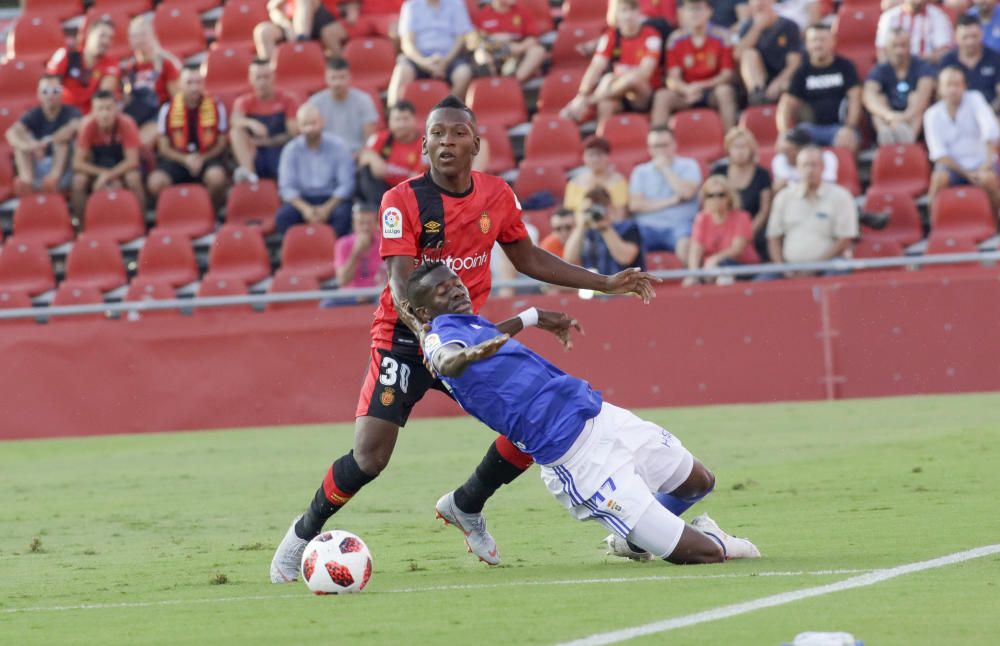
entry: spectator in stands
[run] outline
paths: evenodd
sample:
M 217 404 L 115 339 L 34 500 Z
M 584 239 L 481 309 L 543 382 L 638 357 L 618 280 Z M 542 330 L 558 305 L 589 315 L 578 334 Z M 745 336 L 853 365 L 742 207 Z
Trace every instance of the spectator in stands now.
M 401 54 L 394 69 L 387 92 L 387 103 L 391 108 L 401 97 L 402 88 L 413 80 L 430 78 L 444 80 L 450 84 L 452 93 L 460 98 L 464 97 L 472 77 L 472 70 L 467 56 L 466 41 L 474 30 L 464 0 L 406 0 L 402 6 L 399 22 L 399 29 Z
M 637 166 L 632 171 L 629 186 L 629 207 L 641 228 L 645 251 L 666 250 L 673 251 L 685 264 L 693 221 L 698 209 L 696 194 L 702 179 L 700 168 L 696 160 L 676 155 L 677 144 L 672 130 L 666 126 L 653 126 L 646 140 L 652 160 Z
M 608 191 L 615 206 L 621 208 L 626 208 L 628 204 L 628 181 L 614 167 L 610 160 L 611 148 L 610 143 L 602 137 L 590 136 L 583 143 L 583 155 L 584 169 L 570 179 L 565 189 L 563 206 L 574 211 L 578 209 L 586 194 L 594 187 L 601 186 Z
M 540 33 L 531 13 L 515 0 L 492 0 L 489 4 L 480 8 L 474 19 L 476 30 L 470 37 L 469 48 L 473 53 L 473 61 L 484 70 L 486 76 L 512 76 L 522 84 L 534 77 L 540 70 L 548 53 L 538 40 Z
M 103 18 L 92 22 L 88 28 L 82 49 L 67 46 L 56 51 L 47 64 L 47 73 L 58 76 L 62 80 L 63 102 L 85 114 L 89 113 L 92 96 L 99 88 L 117 93 L 120 73 L 119 62 L 106 54 L 112 43 L 115 27 L 109 19 Z
M 276 215 L 276 230 L 282 234 L 293 225 L 304 222 L 314 224 L 325 222 L 331 225 L 339 237 L 351 233 L 355 167 L 349 148 L 340 138 L 324 130 L 323 117 L 316 106 L 307 102 L 298 109 L 297 118 L 299 134 L 286 145 L 281 154 L 279 170 L 279 190 L 283 203 Z
M 643 16 L 639 13 L 637 0 L 620 0 L 618 7 L 617 26 L 609 28 L 599 40 L 596 51 L 581 81 L 577 95 L 560 111 L 563 117 L 579 122 L 587 119 L 592 108 L 596 108 L 599 119 L 624 110 L 645 111 L 651 107 L 654 93 L 662 86 L 661 54 L 662 39 L 658 31 L 651 26 L 642 24 Z
M 749 239 L 760 257 L 767 258 L 766 226 L 772 200 L 771 177 L 770 172 L 758 163 L 758 147 L 756 139 L 751 131 L 742 127 L 736 127 L 727 132 L 724 142 L 726 157 L 712 166 L 711 174 L 725 177 L 732 189 L 738 192 L 740 207 L 752 216 L 752 235 Z
M 254 41 L 258 58 L 272 61 L 277 44 L 283 41 L 319 40 L 329 56 L 340 56 L 342 43 L 346 37 L 346 31 L 340 22 L 335 0 L 268 0 L 267 7 L 270 20 L 257 25 L 254 30 Z
M 767 232 L 771 263 L 801 263 L 822 262 L 842 257 L 850 248 L 854 239 L 859 235 L 858 211 L 851 193 L 841 186 L 823 181 L 823 166 L 822 149 L 810 144 L 798 152 L 797 167 L 802 180 L 776 195 L 768 224 Z M 785 277 L 794 277 L 801 274 L 786 272 Z
M 643 17 L 642 24 L 654 27 L 660 35 L 663 44 L 665 44 L 678 21 L 677 16 L 677 0 L 638 0 L 639 10 Z M 622 0 L 609 0 L 606 16 L 606 24 L 613 29 L 618 27 L 617 17 Z M 598 47 L 599 37 L 576 45 L 575 49 L 583 57 L 591 57 Z M 660 67 L 665 69 L 665 52 L 661 52 Z
M 224 104 L 204 93 L 204 80 L 198 65 L 186 65 L 182 70 L 180 82 L 181 89 L 169 102 L 161 107 L 158 119 L 159 138 L 158 142 L 159 164 L 147 179 L 147 189 L 154 201 L 163 189 L 173 184 L 203 182 L 217 207 L 224 204 L 228 180 L 223 158 L 228 146 L 228 121 Z
M 379 227 L 374 226 L 378 211 L 365 208 L 363 204 L 356 204 L 353 209 L 352 232 L 337 239 L 335 249 L 336 280 L 339 288 L 352 288 L 381 287 L 388 281 L 385 266 L 379 251 L 381 239 Z
M 973 6 L 968 10 L 967 14 L 977 18 L 980 22 L 983 32 L 983 41 L 985 46 L 995 51 L 1000 51 L 1000 11 L 996 10 L 997 0 L 976 0 Z
M 712 0 L 710 4 L 711 12 L 710 20 L 713 24 L 735 33 L 739 28 L 740 25 L 750 17 L 750 11 L 747 0 Z
M 423 153 L 421 131 L 418 127 L 413 104 L 402 99 L 388 111 L 388 128 L 371 136 L 366 147 L 358 154 L 358 182 L 357 193 L 362 205 L 370 211 L 378 211 L 384 193 L 404 180 L 424 172 L 428 167 Z
M 788 91 L 783 94 L 777 107 L 777 125 L 780 132 L 790 130 L 799 119 L 800 113 L 805 112 L 805 117 L 799 125 L 808 131 L 813 142 L 823 146 L 834 145 L 844 147 L 856 153 L 859 142 L 858 130 L 861 124 L 862 112 L 860 82 L 854 65 L 847 59 L 834 53 L 834 38 L 829 27 L 820 23 L 809 27 L 806 32 L 806 44 L 807 56 L 793 76 Z
M 879 61 L 885 61 L 891 34 L 894 29 L 902 29 L 910 34 L 911 53 L 932 63 L 939 64 L 941 57 L 953 46 L 951 22 L 946 12 L 939 7 L 924 0 L 904 0 L 901 4 L 885 10 L 879 19 L 876 36 L 876 44 Z
M 663 124 L 674 111 L 708 105 L 718 110 L 725 130 L 737 125 L 737 100 L 733 83 L 734 66 L 730 33 L 709 23 L 709 5 L 707 0 L 683 0 L 680 12 L 681 28 L 672 34 L 667 44 L 667 72 L 666 91 L 658 92 L 653 104 L 652 119 L 653 124 Z
M 611 275 L 630 267 L 644 268 L 643 245 L 639 227 L 635 221 L 626 217 L 625 211 L 612 203 L 610 194 L 602 187 L 598 186 L 588 191 L 575 214 L 574 227 L 566 240 L 563 257 L 565 261 Z
M 741 208 L 739 196 L 727 179 L 721 175 L 710 175 L 699 190 L 701 210 L 695 218 L 687 265 L 689 269 L 711 269 L 726 266 L 758 263 L 759 259 L 752 243 L 754 234 L 750 214 Z M 682 284 L 688 286 L 703 282 L 714 282 L 721 285 L 733 283 L 733 276 L 720 276 L 714 279 L 685 278 Z
M 734 51 L 734 56 L 738 63 L 741 77 L 751 104 L 776 103 L 789 86 L 792 76 L 802 60 L 800 31 L 796 23 L 777 14 L 774 8 L 774 0 L 749 0 L 748 5 L 750 17 L 743 21 L 739 29 L 739 40 Z
M 126 93 L 125 113 L 133 119 L 140 129 L 140 139 L 144 147 L 151 148 L 155 145 L 158 134 L 157 119 L 161 106 L 178 92 L 182 64 L 176 57 L 161 46 L 153 28 L 151 13 L 135 17 L 129 24 L 129 38 L 134 54 L 123 66 L 123 80 Z
M 234 182 L 246 181 L 257 182 L 260 178 L 273 179 L 277 177 L 278 167 L 282 147 L 296 134 L 295 113 L 298 106 L 295 97 L 275 87 L 273 69 L 268 60 L 256 59 L 249 66 L 249 81 L 252 91 L 237 98 L 233 106 L 230 135 L 233 154 L 238 165 L 234 173 Z
M 871 116 L 877 135 L 878 145 L 905 144 L 914 143 L 920 135 L 924 112 L 930 103 L 934 89 L 934 68 L 928 63 L 912 55 L 910 49 L 910 36 L 905 30 L 896 29 L 891 33 L 886 50 L 886 61 L 875 66 L 870 72 L 864 85 L 862 99 L 865 108 Z
M 963 15 L 958 18 L 955 32 L 957 48 L 944 55 L 941 60 L 942 67 L 958 67 L 964 71 L 967 86 L 969 90 L 979 91 L 991 106 L 995 112 L 1000 112 L 1000 52 L 984 47 L 982 28 L 977 18 L 967 15 Z
M 69 161 L 71 153 L 71 145 L 80 123 L 81 114 L 75 107 L 62 103 L 63 90 L 60 76 L 47 74 L 39 79 L 37 90 L 39 105 L 29 110 L 5 132 L 5 136 L 13 151 L 17 174 L 14 183 L 15 194 L 25 196 L 35 192 L 51 192 L 67 190 L 70 183 Z
M 797 166 L 792 160 L 797 160 L 799 152 L 805 147 L 814 143 L 808 131 L 798 126 L 786 132 L 779 140 L 776 154 L 772 159 L 771 169 L 773 193 L 777 194 L 789 183 L 802 181 Z M 822 156 L 822 181 L 836 184 L 839 168 L 839 160 L 831 150 L 824 150 Z
M 940 72 L 938 78 L 939 101 L 929 108 L 924 115 L 924 131 L 930 159 L 934 163 L 929 192 L 931 203 L 939 190 L 952 185 L 970 184 L 983 188 L 989 196 L 994 212 L 1000 209 L 1000 184 L 996 160 L 1000 131 L 996 117 L 981 93 L 967 89 L 965 77 L 961 69 L 949 66 Z
M 325 75 L 327 88 L 311 96 L 308 101 L 318 109 L 325 125 L 326 131 L 338 136 L 348 147 L 351 153 L 356 156 L 370 136 L 376 132 L 379 116 L 371 96 L 366 92 L 351 86 L 351 76 L 348 62 L 341 58 L 332 58 L 328 61 Z
M 126 187 L 136 195 L 139 205 L 146 204 L 139 162 L 140 134 L 138 126 L 132 118 L 120 112 L 114 94 L 105 90 L 99 90 L 93 96 L 91 117 L 84 121 L 77 137 L 74 153 L 71 204 L 74 214 L 82 219 L 87 198 L 90 192 L 108 188 Z
M 565 249 L 565 244 L 575 224 L 575 211 L 562 207 L 553 212 L 550 218 L 550 224 L 551 232 L 541 241 L 539 246 L 549 252 L 559 257 L 563 257 Z

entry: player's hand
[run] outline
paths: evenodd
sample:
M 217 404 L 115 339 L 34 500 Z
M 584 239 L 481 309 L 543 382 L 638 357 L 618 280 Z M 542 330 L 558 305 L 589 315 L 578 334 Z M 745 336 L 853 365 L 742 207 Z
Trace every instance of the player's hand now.
M 648 304 L 655 295 L 654 283 L 661 283 L 663 280 L 637 268 L 630 268 L 611 276 L 605 276 L 606 284 L 602 291 L 609 294 L 634 294 L 640 297 L 644 303 Z
M 511 337 L 507 334 L 502 334 L 493 338 L 470 347 L 462 349 L 461 352 L 466 363 L 470 363 L 486 359 L 496 354 Z
M 537 309 L 538 315 L 538 320 L 537 327 L 553 334 L 558 338 L 566 350 L 570 350 L 573 346 L 570 334 L 571 329 L 576 329 L 578 333 L 584 334 L 582 329 L 577 320 L 564 313 L 539 309 Z

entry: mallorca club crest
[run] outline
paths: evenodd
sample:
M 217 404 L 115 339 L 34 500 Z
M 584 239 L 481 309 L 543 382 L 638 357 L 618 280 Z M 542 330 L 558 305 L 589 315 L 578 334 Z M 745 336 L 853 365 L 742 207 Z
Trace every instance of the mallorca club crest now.
M 492 222 L 487 212 L 484 211 L 479 218 L 479 226 L 481 231 L 484 235 L 489 233 L 492 226 Z
M 394 388 L 390 387 L 386 387 L 381 394 L 380 399 L 381 404 L 385 407 L 391 406 L 394 401 L 395 397 L 395 392 Z

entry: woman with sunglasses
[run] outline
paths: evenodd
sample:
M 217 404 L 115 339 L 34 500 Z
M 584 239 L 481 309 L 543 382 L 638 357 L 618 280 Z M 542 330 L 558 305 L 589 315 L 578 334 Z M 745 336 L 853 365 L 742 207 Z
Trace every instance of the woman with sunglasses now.
M 750 242 L 753 236 L 750 214 L 740 208 L 740 197 L 723 175 L 711 175 L 704 183 L 699 191 L 701 210 L 695 218 L 688 258 L 688 269 L 709 269 L 725 266 L 756 263 L 760 260 Z M 682 282 L 685 287 L 704 281 L 719 284 L 732 284 L 732 276 L 721 276 L 717 278 L 704 278 L 688 277 Z

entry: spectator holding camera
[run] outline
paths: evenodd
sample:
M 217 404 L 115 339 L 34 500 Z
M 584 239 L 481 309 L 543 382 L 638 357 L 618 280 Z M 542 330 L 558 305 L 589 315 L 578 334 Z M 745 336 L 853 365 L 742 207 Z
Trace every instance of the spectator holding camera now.
M 725 266 L 758 263 L 759 259 L 753 247 L 753 228 L 749 213 L 741 209 L 739 196 L 724 175 L 711 175 L 704 183 L 699 192 L 702 209 L 695 218 L 688 257 L 688 269 L 712 269 Z M 718 284 L 728 284 L 732 282 L 732 276 L 720 276 L 716 279 L 703 279 Z M 694 285 L 704 280 L 694 277 L 687 277 L 683 282 L 684 286 Z
M 626 218 L 624 210 L 614 205 L 607 190 L 602 187 L 595 187 L 588 192 L 576 213 L 574 227 L 566 241 L 563 257 L 566 261 L 607 274 L 614 274 L 630 267 L 644 268 L 641 236 L 638 225 L 632 220 Z

